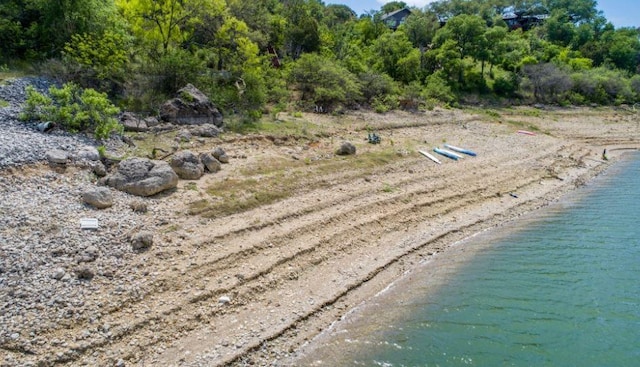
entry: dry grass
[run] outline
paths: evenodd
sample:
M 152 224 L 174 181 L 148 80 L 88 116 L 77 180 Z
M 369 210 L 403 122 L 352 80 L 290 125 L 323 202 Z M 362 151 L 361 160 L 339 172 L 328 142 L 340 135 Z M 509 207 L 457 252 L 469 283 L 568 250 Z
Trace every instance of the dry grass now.
M 249 210 L 258 207 L 271 204 L 284 199 L 297 195 L 302 192 L 323 188 L 344 180 L 352 180 L 358 177 L 364 177 L 383 167 L 406 157 L 389 149 L 344 157 L 336 157 L 328 160 L 308 161 L 293 161 L 277 160 L 260 166 L 260 169 L 252 170 L 246 169 L 241 172 L 239 177 L 229 178 L 215 183 L 206 188 L 207 198 L 190 203 L 188 212 L 193 215 L 200 215 L 207 218 L 220 217 Z M 331 175 L 331 183 L 326 180 Z

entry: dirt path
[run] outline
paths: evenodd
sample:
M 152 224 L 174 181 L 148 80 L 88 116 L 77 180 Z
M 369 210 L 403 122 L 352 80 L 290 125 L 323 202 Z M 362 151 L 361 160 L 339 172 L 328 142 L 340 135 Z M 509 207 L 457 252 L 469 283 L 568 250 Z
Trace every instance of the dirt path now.
M 164 222 L 156 225 L 161 244 L 126 266 L 145 267 L 136 291 L 115 296 L 107 286 L 97 291 L 112 297 L 97 310 L 97 320 L 92 324 L 74 324 L 47 331 L 48 337 L 72 342 L 44 350 L 37 347 L 20 357 L 24 361 L 46 361 L 50 364 L 91 365 L 190 366 L 294 365 L 298 350 L 350 309 L 374 295 L 426 257 L 445 252 L 451 244 L 481 230 L 491 228 L 544 205 L 581 184 L 608 166 L 600 157 L 606 147 L 612 161 L 627 149 L 640 149 L 640 136 L 635 115 L 623 112 L 581 110 L 527 113 L 515 109 L 486 117 L 455 111 L 440 111 L 423 114 L 355 114 L 340 118 L 313 115 L 305 117 L 314 123 L 330 124 L 336 134 L 308 142 L 292 140 L 278 146 L 273 139 L 224 140 L 216 142 L 237 158 L 220 173 L 201 179 L 195 190 L 183 189 L 163 199 Z M 318 163 L 295 167 L 303 177 L 293 196 L 240 213 L 211 218 L 184 214 L 190 203 L 207 196 L 206 187 L 220 180 L 229 180 L 270 160 L 307 160 Z M 415 152 L 419 149 L 428 150 L 445 142 L 470 148 L 479 154 L 455 162 L 442 157 L 443 165 L 437 165 Z M 397 152 L 398 158 L 375 166 L 348 164 L 331 169 L 336 160 L 358 160 L 360 156 L 387 149 Z M 357 143 L 358 155 L 341 159 L 331 154 L 342 139 Z M 381 145 L 365 144 L 366 127 L 377 131 L 383 138 Z M 103 331 L 83 338 L 84 329 L 97 327 Z M 536 136 L 518 134 L 516 130 L 536 128 Z M 231 302 L 220 302 L 222 296 Z

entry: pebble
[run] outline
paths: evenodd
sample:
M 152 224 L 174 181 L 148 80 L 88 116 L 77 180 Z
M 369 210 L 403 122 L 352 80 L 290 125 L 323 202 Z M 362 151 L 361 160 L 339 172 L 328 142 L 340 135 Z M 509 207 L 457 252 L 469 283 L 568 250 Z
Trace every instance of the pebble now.
M 55 150 L 67 152 L 72 165 L 78 152 L 85 159 L 94 159 L 96 142 L 86 136 L 69 134 L 57 128 L 45 133 L 37 130 L 35 123 L 21 122 L 17 118 L 25 99 L 24 87 L 33 85 L 40 91 L 46 91 L 52 83 L 42 78 L 20 78 L 5 81 L 0 87 L 0 100 L 8 102 L 8 106 L 0 108 L 0 350 L 9 343 L 19 342 L 26 336 L 37 341 L 33 346 L 38 355 L 54 357 L 58 355 L 67 357 L 68 348 L 65 340 L 52 339 L 53 331 L 63 329 L 65 325 L 80 324 L 95 325 L 80 335 L 85 339 L 99 334 L 101 338 L 113 336 L 101 313 L 107 308 L 117 306 L 146 280 L 142 269 L 133 265 L 141 255 L 132 251 L 130 243 L 126 240 L 127 234 L 149 222 L 144 213 L 132 210 L 129 205 L 134 200 L 142 200 L 121 192 L 113 191 L 113 206 L 99 211 L 82 203 L 82 194 L 95 186 L 95 179 L 90 167 L 60 173 L 44 165 L 22 172 L 19 168 L 32 163 L 46 163 L 46 153 Z M 153 208 L 154 216 L 170 221 L 173 215 L 169 208 L 164 208 L 154 199 L 144 199 L 143 205 Z M 80 227 L 80 218 L 98 218 L 101 227 L 95 231 L 83 231 Z M 21 360 L 9 365 L 24 365 L 29 361 Z M 7 362 L 0 356 L 0 364 Z
M 7 102 L 8 106 L 0 109 L 0 169 L 5 168 L 40 162 L 44 161 L 48 151 L 76 152 L 89 146 L 95 146 L 96 142 L 90 138 L 71 134 L 56 128 L 46 133 L 37 130 L 37 122 L 24 122 L 19 120 L 18 116 L 26 99 L 25 87 L 32 85 L 41 93 L 47 91 L 54 83 L 46 78 L 38 77 L 27 77 L 7 80 L 0 87 L 0 100 Z

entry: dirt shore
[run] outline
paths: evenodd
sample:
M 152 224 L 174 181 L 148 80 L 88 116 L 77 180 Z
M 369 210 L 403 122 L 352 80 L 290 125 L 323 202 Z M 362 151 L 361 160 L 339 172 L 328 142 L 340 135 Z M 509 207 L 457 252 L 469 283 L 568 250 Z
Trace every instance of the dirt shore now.
M 314 338 L 351 310 L 436 253 L 446 256 L 450 245 L 477 232 L 492 228 L 546 205 L 605 170 L 625 152 L 640 149 L 639 115 L 629 109 L 513 109 L 489 110 L 437 110 L 424 113 L 392 113 L 381 115 L 357 111 L 340 117 L 312 114 L 282 119 L 306 126 L 308 136 L 226 135 L 186 146 L 195 152 L 221 146 L 232 159 L 221 172 L 204 176 L 198 181 L 181 181 L 176 192 L 147 200 L 153 211 L 138 219 L 142 227 L 155 233 L 154 246 L 147 252 L 123 256 L 122 268 L 138 269 L 125 279 L 134 291 L 113 292 L 118 273 L 91 279 L 91 295 L 82 300 L 93 316 L 36 331 L 39 343 L 7 342 L 0 346 L 1 365 L 184 366 L 289 366 L 306 365 L 301 355 L 314 348 Z M 216 209 L 206 210 L 206 204 L 230 199 L 219 188 L 247 183 L 282 193 L 278 200 L 231 214 L 216 214 Z M 447 143 L 471 149 L 479 155 L 454 161 L 440 156 L 440 166 L 418 153 Z M 343 140 L 352 142 L 358 150 L 354 156 L 337 156 L 333 153 Z M 46 175 L 47 167 L 12 171 L 13 176 Z M 371 130 L 381 137 L 381 144 L 369 144 L 366 139 Z M 535 135 L 521 134 L 519 130 L 531 131 Z M 608 160 L 602 160 L 606 148 Z

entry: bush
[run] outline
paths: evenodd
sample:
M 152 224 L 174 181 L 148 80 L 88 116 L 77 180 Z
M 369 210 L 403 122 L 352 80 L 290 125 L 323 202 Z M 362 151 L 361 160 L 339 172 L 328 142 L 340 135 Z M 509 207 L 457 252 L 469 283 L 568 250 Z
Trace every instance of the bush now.
M 359 75 L 358 78 L 360 82 L 361 90 L 363 96 L 366 101 L 370 103 L 375 99 L 379 99 L 391 95 L 397 95 L 399 91 L 398 85 L 391 77 L 383 73 L 367 72 Z
M 297 85 L 302 92 L 302 100 L 330 109 L 340 104 L 347 105 L 351 105 L 360 101 L 362 96 L 359 83 L 355 76 L 345 68 L 340 65 L 331 59 L 315 54 L 303 54 L 293 66 L 289 76 L 289 80 Z
M 455 101 L 456 97 L 453 92 L 451 88 L 447 83 L 445 79 L 439 73 L 435 73 L 425 78 L 425 87 L 423 88 L 422 95 L 427 99 L 433 99 L 438 100 L 445 103 L 451 103 Z
M 518 81 L 517 76 L 513 73 L 509 73 L 509 77 L 502 76 L 498 76 L 495 80 L 493 86 L 493 91 L 498 95 L 505 96 L 509 97 L 514 95 L 518 88 Z
M 620 71 L 603 68 L 596 68 L 577 73 L 572 74 L 573 86 L 572 91 L 583 96 L 585 101 L 594 103 L 605 104 L 610 104 L 612 103 L 619 104 L 627 102 L 633 102 L 635 98 L 632 81 L 628 80 Z
M 55 121 L 71 132 L 86 131 L 93 132 L 96 139 L 107 139 L 112 132 L 122 133 L 123 128 L 116 118 L 119 111 L 108 99 L 106 94 L 98 92 L 92 89 L 83 89 L 72 83 L 66 83 L 62 88 L 50 87 L 49 91 L 51 98 L 38 92 L 31 86 L 26 88 L 27 99 L 20 118 L 24 120 Z

